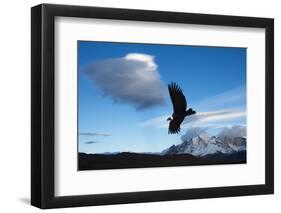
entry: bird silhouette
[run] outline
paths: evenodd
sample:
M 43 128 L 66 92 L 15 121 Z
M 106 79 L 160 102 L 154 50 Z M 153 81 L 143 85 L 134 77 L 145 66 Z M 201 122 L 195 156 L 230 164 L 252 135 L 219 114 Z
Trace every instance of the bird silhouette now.
M 186 101 L 185 97 L 182 90 L 176 83 L 172 82 L 168 85 L 168 88 L 170 96 L 173 106 L 173 114 L 166 120 L 169 121 L 170 121 L 169 126 L 168 134 L 177 134 L 179 133 L 181 129 L 180 126 L 183 121 L 184 121 L 185 117 L 197 113 L 191 108 L 190 108 L 186 111 L 187 104 Z

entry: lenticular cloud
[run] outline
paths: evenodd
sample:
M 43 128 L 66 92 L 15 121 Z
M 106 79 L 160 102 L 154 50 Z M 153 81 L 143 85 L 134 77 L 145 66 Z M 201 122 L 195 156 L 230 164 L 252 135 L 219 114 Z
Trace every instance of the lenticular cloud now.
M 117 58 L 112 58 L 94 62 L 88 65 L 84 71 L 88 78 L 103 91 L 106 96 L 110 96 L 115 102 L 133 105 L 138 110 L 158 106 L 165 103 L 165 93 L 166 93 L 164 85 L 161 80 L 157 69 L 158 67 L 154 60 L 154 56 L 138 53 L 130 53 L 123 57 Z

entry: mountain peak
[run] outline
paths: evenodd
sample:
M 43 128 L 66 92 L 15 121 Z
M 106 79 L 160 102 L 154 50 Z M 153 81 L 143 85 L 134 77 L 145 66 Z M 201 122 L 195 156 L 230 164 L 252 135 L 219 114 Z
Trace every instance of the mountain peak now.
M 177 145 L 173 145 L 167 149 L 164 150 L 160 153 L 164 155 L 183 154 L 187 154 L 185 153 L 191 154 L 195 156 L 203 156 L 217 153 L 230 154 L 238 151 L 242 151 L 246 150 L 246 138 L 242 137 L 229 138 L 225 137 L 222 139 L 218 137 L 214 136 L 209 137 L 209 135 L 205 133 L 195 136 L 188 140 L 183 141 L 182 143 Z

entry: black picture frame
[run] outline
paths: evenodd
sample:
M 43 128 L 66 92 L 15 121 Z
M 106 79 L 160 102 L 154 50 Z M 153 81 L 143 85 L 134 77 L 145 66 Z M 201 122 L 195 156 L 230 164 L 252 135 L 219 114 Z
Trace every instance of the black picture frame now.
M 264 18 L 233 16 L 201 14 L 157 11 L 106 8 L 96 7 L 74 6 L 46 4 L 42 4 L 31 8 L 31 124 L 31 204 L 42 209 L 52 208 L 84 206 L 114 204 L 146 202 L 222 197 L 268 194 L 274 193 L 274 20 L 270 18 Z M 54 193 L 55 187 L 54 152 L 55 112 L 54 57 L 54 21 L 57 16 L 110 19 L 154 22 L 230 26 L 258 28 L 264 28 L 266 33 L 265 64 L 266 105 L 265 152 L 265 184 L 257 185 L 232 186 L 205 188 L 152 191 L 121 193 L 102 194 L 63 196 L 56 197 Z

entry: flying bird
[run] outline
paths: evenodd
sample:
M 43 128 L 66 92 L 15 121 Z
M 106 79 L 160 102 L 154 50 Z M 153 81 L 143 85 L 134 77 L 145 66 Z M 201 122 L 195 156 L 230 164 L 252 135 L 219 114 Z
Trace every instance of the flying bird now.
M 186 111 L 187 104 L 186 101 L 185 97 L 182 90 L 176 83 L 172 82 L 168 85 L 168 88 L 170 96 L 173 106 L 173 114 L 166 120 L 169 121 L 170 120 L 168 133 L 171 134 L 177 134 L 179 133 L 181 129 L 180 126 L 183 121 L 184 121 L 185 117 L 197 113 L 191 108 L 190 108 Z

